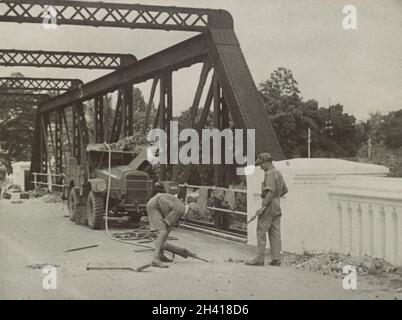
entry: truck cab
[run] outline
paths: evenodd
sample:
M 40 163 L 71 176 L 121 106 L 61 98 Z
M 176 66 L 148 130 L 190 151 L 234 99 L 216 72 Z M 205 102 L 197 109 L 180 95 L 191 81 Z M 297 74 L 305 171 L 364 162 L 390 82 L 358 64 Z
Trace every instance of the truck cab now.
M 108 216 L 113 217 L 127 217 L 130 222 L 137 223 L 140 221 L 141 217 L 146 211 L 146 206 L 147 202 L 151 196 L 153 188 L 153 181 L 152 172 L 134 169 L 130 164 L 140 152 L 145 150 L 139 149 L 132 151 L 113 150 L 109 153 L 104 144 L 88 144 L 86 151 L 86 165 L 78 167 L 76 159 L 71 159 L 68 166 L 66 176 L 69 186 L 69 196 L 68 196 L 70 220 L 80 224 L 86 224 L 93 229 L 100 229 L 103 224 L 103 218 L 105 214 L 107 195 L 109 191 L 108 212 Z

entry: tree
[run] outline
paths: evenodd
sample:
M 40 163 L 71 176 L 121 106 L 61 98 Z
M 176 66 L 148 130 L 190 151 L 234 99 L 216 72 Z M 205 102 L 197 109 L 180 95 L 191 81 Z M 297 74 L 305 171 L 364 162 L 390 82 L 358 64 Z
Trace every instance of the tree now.
M 374 112 L 376 113 L 371 113 L 369 114 L 369 118 L 365 124 L 364 122 L 365 131 L 368 136 L 372 139 L 372 143 L 377 144 L 382 144 L 384 141 L 385 137 L 383 128 L 385 119 L 385 115 L 378 111 Z
M 289 96 L 298 95 L 300 92 L 297 86 L 298 84 L 294 78 L 291 70 L 283 67 L 279 67 L 278 69 L 273 72 L 268 80 L 260 84 L 261 92 L 265 95 L 273 95 L 278 97 L 281 96 Z
M 282 110 L 292 105 L 295 106 L 301 104 L 301 98 L 299 94 L 300 92 L 297 86 L 298 84 L 294 78 L 291 70 L 284 68 L 280 67 L 272 73 L 270 77 L 267 81 L 260 83 L 260 92 L 263 98 L 265 104 L 267 108 L 268 113 L 272 115 L 277 113 L 280 109 Z
M 147 105 L 143 96 L 142 92 L 139 88 L 133 87 L 133 106 L 135 111 L 134 115 L 133 128 L 134 132 L 142 133 L 143 128 L 145 120 Z M 147 131 L 151 128 L 156 116 L 157 111 L 154 104 L 152 103 L 146 131 Z
M 328 149 L 329 152 L 337 157 L 351 157 L 355 156 L 360 146 L 362 137 L 359 133 L 360 131 L 356 129 L 356 121 L 355 117 L 343 112 L 343 107 L 340 103 L 335 105 L 332 105 L 328 108 L 320 108 L 321 118 L 325 120 L 324 133 L 327 138 L 333 143 L 331 148 Z
M 12 171 L 11 164 L 7 160 L 0 156 L 0 187 L 1 185 L 1 181 L 5 179 L 7 173 L 11 173 Z
M 179 130 L 182 130 L 186 128 L 190 128 L 191 126 L 191 107 L 190 107 L 184 111 L 181 112 L 180 116 L 175 119 L 178 121 Z M 213 126 L 213 115 L 210 111 L 207 117 L 206 122 L 204 126 L 206 128 L 212 128 Z M 195 118 L 195 124 L 196 126 L 199 122 L 202 114 L 202 109 L 197 109 L 197 114 Z
M 137 111 L 145 112 L 146 110 L 146 104 L 142 93 L 140 89 L 135 87 L 133 87 L 133 104 L 134 110 L 139 110 Z
M 7 105 L 2 105 L 0 109 L 0 154 L 7 163 L 14 161 L 28 161 L 31 157 L 31 151 L 32 139 L 34 131 L 36 111 L 35 106 L 19 104 L 11 104 Z M 20 73 L 13 73 L 10 77 L 24 77 L 24 75 Z M 29 93 L 31 91 L 23 90 L 16 90 L 12 92 L 25 92 Z
M 402 146 L 402 110 L 401 110 L 391 112 L 384 118 L 384 122 L 382 124 L 382 129 L 384 136 L 384 143 L 386 147 L 390 149 L 394 149 L 398 148 Z
M 371 113 L 369 118 L 366 123 L 362 124 L 366 135 L 370 137 L 373 145 L 385 145 L 389 149 L 394 149 L 402 147 L 402 109 L 395 111 L 389 112 L 388 114 L 384 114 L 378 111 Z
M 313 100 L 304 101 L 297 86 L 297 82 L 294 78 L 291 70 L 284 68 L 279 68 L 273 72 L 268 80 L 261 83 L 259 89 L 264 102 L 265 106 L 283 150 L 286 158 L 303 157 L 307 157 L 307 132 L 309 127 L 312 133 L 312 157 L 351 157 L 355 155 L 363 139 L 362 131 L 360 127 L 356 129 L 356 119 L 348 114 L 343 112 L 343 106 L 339 104 L 333 105 L 328 108 L 319 108 L 317 101 Z
M 5 124 L 0 127 L 0 133 L 1 141 L 0 141 L 2 152 L 2 156 L 9 161 L 28 161 L 31 157 L 31 151 L 32 139 L 34 131 L 33 120 L 35 113 L 26 109 L 11 119 Z

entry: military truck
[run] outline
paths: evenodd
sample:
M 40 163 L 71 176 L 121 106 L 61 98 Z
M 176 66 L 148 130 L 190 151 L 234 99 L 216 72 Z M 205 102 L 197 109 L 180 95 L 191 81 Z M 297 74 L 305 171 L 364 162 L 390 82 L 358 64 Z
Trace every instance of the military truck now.
M 88 144 L 86 150 L 86 160 L 84 165 L 78 165 L 76 158 L 70 158 L 67 162 L 65 181 L 68 186 L 68 199 L 69 219 L 79 224 L 87 224 L 92 229 L 100 229 L 103 224 L 110 171 L 110 192 L 108 217 L 127 217 L 130 222 L 138 223 L 146 210 L 146 204 L 152 193 L 154 176 L 152 176 L 151 165 L 146 161 L 141 161 L 146 150 L 140 148 L 135 151 L 112 150 L 110 169 L 109 168 L 109 153 L 104 144 Z

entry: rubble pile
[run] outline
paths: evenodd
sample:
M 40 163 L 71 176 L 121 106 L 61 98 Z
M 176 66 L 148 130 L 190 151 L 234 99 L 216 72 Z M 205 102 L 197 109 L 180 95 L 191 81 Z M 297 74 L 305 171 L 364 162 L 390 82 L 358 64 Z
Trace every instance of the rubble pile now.
M 51 192 L 53 193 L 49 193 L 41 198 L 42 200 L 43 201 L 47 203 L 59 203 L 63 202 L 62 195 L 62 193 L 60 192 Z
M 30 198 L 39 198 L 45 196 L 49 192 L 47 188 L 37 188 L 33 190 L 32 190 L 29 192 Z
M 62 194 L 63 193 L 54 191 L 50 192 L 47 188 L 37 188 L 32 191 L 30 191 L 30 199 L 39 199 L 44 202 L 49 203 L 59 203 L 63 202 L 62 195 Z
M 284 257 L 284 262 L 295 266 L 296 268 L 309 271 L 317 272 L 324 275 L 331 275 L 337 277 L 344 277 L 343 270 L 343 266 L 350 265 L 355 267 L 359 275 L 370 275 L 382 273 L 395 273 L 398 269 L 398 268 L 381 259 L 366 256 L 358 257 L 352 257 L 349 255 L 335 253 L 321 254 L 313 254 L 305 253 L 301 255 L 295 254 L 286 254 Z
M 147 141 L 145 137 L 141 134 L 136 134 L 136 133 L 132 136 L 125 137 L 116 142 L 109 145 L 112 151 L 113 150 L 118 150 L 125 151 L 130 150 L 135 150 L 137 146 L 143 146 L 147 145 Z

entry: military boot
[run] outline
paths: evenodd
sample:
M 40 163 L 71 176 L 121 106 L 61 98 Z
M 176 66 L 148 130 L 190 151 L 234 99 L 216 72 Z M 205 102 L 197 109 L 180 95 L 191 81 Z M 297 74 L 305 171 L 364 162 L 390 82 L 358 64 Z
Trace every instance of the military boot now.
M 252 260 L 248 260 L 244 263 L 247 265 L 256 266 L 264 266 L 264 260 L 260 260 L 262 259 L 258 257 Z
M 153 260 L 155 261 L 151 261 L 153 262 L 151 263 L 153 267 L 164 268 L 168 268 L 169 266 L 165 264 L 164 264 L 159 260 Z
M 265 243 L 258 243 L 257 246 L 257 256 L 255 259 L 251 260 L 247 260 L 245 263 L 246 265 L 257 266 L 264 266 L 265 250 Z
M 169 263 L 173 262 L 173 260 L 168 258 L 162 253 L 159 257 L 159 260 L 162 262 Z
M 269 264 L 269 265 L 274 266 L 279 266 L 281 265 L 281 261 L 277 259 L 272 260 Z

